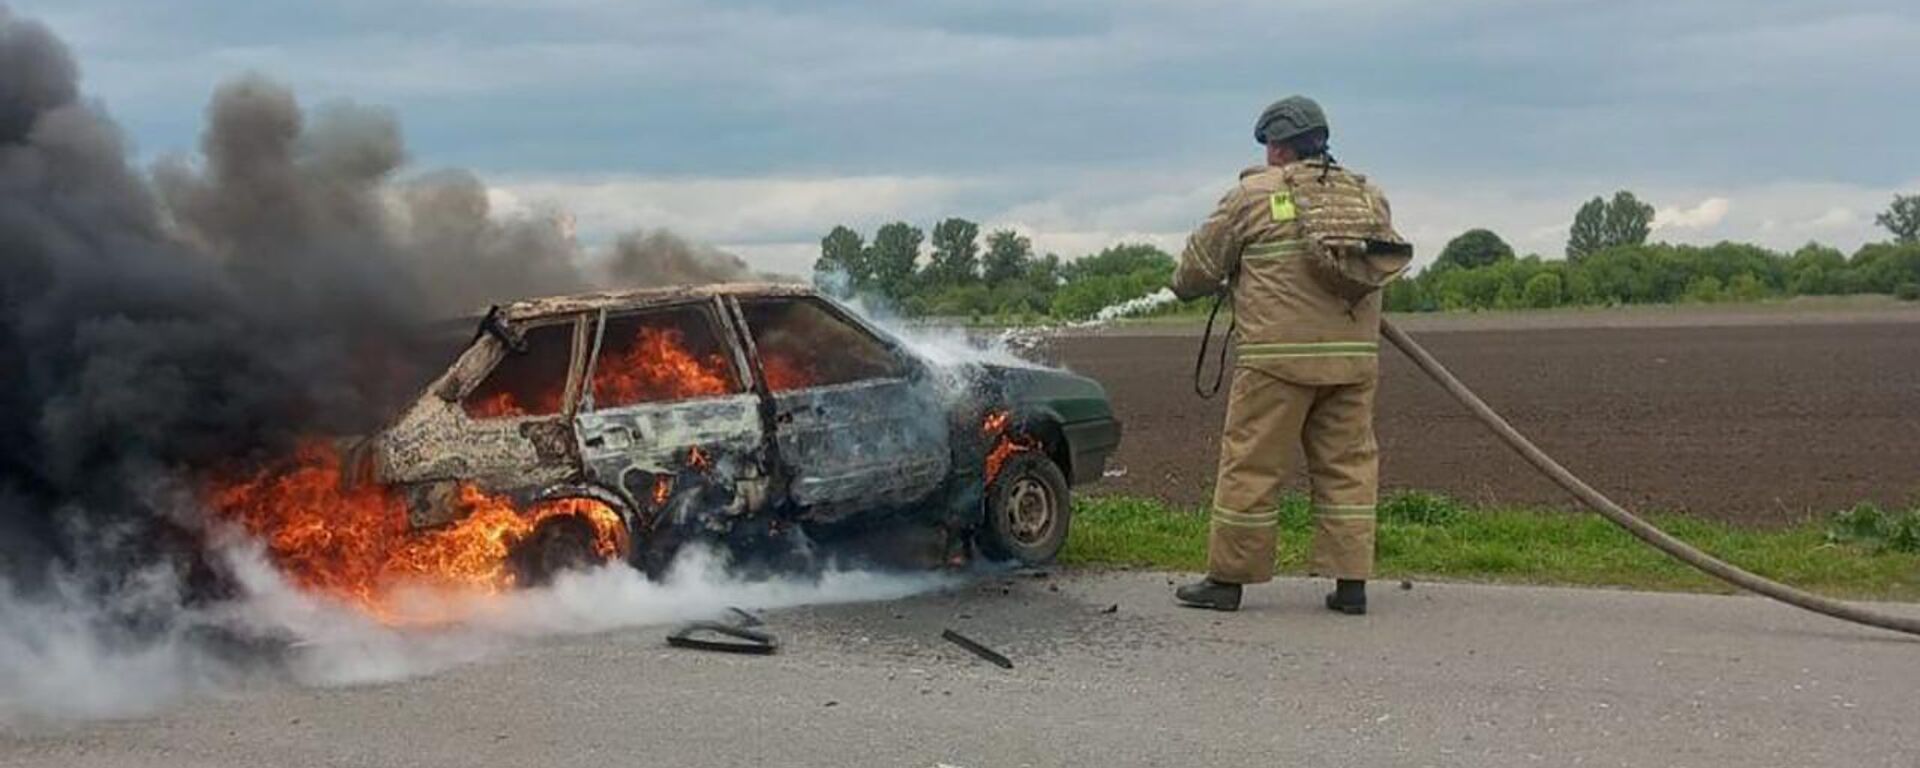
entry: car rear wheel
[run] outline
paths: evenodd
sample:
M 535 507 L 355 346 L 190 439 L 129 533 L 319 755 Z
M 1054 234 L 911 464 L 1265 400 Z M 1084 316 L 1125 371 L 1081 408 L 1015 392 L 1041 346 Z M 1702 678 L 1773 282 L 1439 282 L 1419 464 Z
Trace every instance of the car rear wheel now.
M 522 585 L 535 586 L 547 584 L 560 574 L 567 571 L 583 569 L 599 564 L 604 560 L 595 551 L 593 526 L 586 520 L 574 514 L 551 518 L 539 524 L 529 536 L 515 545 L 513 556 L 519 581 Z
M 1009 458 L 987 490 L 986 519 L 977 534 L 977 542 L 983 554 L 994 560 L 1039 564 L 1053 560 L 1066 541 L 1071 521 L 1071 501 L 1069 487 L 1063 472 L 1049 457 L 1039 451 L 1028 451 Z

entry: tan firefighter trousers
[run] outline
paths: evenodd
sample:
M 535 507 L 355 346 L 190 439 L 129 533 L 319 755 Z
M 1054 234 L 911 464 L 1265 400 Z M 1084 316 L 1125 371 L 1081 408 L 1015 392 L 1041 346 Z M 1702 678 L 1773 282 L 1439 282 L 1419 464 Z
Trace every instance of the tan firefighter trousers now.
M 1209 577 L 1220 582 L 1242 584 L 1266 582 L 1272 579 L 1276 552 L 1280 493 L 1292 474 L 1295 444 L 1304 449 L 1314 502 L 1311 574 L 1342 579 L 1367 579 L 1373 575 L 1378 453 L 1371 424 L 1376 380 L 1329 386 L 1302 386 L 1254 369 L 1238 368 L 1234 374 L 1221 448 L 1209 541 Z

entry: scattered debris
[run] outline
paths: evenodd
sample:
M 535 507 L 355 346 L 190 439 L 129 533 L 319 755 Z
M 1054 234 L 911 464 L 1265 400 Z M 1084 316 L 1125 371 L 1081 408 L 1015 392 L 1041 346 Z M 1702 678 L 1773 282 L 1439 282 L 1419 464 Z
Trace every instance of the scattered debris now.
M 1105 469 L 1102 474 L 1103 478 L 1108 479 L 1123 478 L 1128 475 L 1128 469 L 1122 465 Z
M 1013 662 L 1005 656 L 951 629 L 943 631 L 942 638 L 963 648 L 984 660 L 1006 669 L 1014 668 Z
M 721 652 L 760 655 L 767 655 L 777 652 L 779 645 L 777 637 L 765 631 L 714 621 L 695 621 L 682 625 L 667 637 L 668 644 L 674 647 Z M 698 633 L 709 633 L 732 639 L 728 640 L 694 637 Z
M 1098 611 L 1103 614 L 1113 614 L 1117 613 L 1119 606 L 1116 604 L 1112 604 Z

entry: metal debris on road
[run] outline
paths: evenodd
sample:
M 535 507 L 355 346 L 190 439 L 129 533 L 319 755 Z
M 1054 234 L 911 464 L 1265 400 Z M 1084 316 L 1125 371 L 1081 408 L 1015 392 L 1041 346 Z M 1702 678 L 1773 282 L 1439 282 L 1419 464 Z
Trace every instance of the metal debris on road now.
M 984 660 L 1006 669 L 1011 669 L 1015 666 L 1009 658 L 951 629 L 947 629 L 942 633 L 942 638 L 963 648 Z
M 667 637 L 668 644 L 674 647 L 720 652 L 759 655 L 768 655 L 776 652 L 780 645 L 776 636 L 764 631 L 715 621 L 695 621 L 682 625 Z M 695 637 L 699 633 L 709 633 L 730 639 L 718 639 Z

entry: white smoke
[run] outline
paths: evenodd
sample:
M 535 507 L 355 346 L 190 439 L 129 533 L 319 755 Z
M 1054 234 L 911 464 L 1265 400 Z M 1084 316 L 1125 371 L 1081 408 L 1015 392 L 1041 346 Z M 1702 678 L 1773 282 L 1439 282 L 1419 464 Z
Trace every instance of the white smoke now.
M 1031 368 L 1041 365 L 1022 354 L 1022 350 L 1009 343 L 1007 335 L 981 336 L 956 326 L 915 323 L 896 312 L 886 300 L 862 294 L 848 295 L 848 286 L 843 277 L 828 275 L 828 283 L 820 286 L 823 292 L 836 297 L 841 303 L 870 324 L 882 329 L 902 343 L 915 355 L 933 365 L 937 384 L 950 405 L 958 405 L 960 399 L 974 396 L 972 378 L 982 365 Z
M 257 545 L 246 544 L 222 552 L 244 596 L 191 611 L 162 636 L 133 638 L 114 632 L 116 606 L 102 605 L 76 591 L 56 590 L 31 600 L 0 593 L 0 726 L 50 721 L 141 715 L 184 697 L 286 680 L 302 685 L 337 686 L 404 680 L 483 660 L 535 637 L 597 633 L 721 617 L 730 607 L 755 612 L 810 605 L 897 599 L 953 585 L 961 577 L 940 573 L 896 574 L 830 568 L 817 576 L 746 580 L 730 575 L 726 555 L 702 548 L 685 551 L 662 582 L 652 582 L 635 569 L 618 564 L 561 575 L 548 586 L 489 596 L 421 591 L 401 595 L 396 603 L 407 616 L 434 616 L 435 623 L 417 626 L 388 626 L 352 607 L 299 590 L 285 581 Z M 122 592 L 129 598 L 179 603 L 177 578 L 156 572 L 139 588 Z
M 76 585 L 64 582 L 29 599 L 0 584 L 0 726 L 24 719 L 121 716 L 145 711 L 190 692 L 223 686 L 239 673 L 219 663 L 176 626 L 157 637 L 131 638 L 117 629 L 116 609 L 88 598 Z M 135 574 L 135 585 L 121 595 L 126 600 L 177 600 L 177 581 L 166 574 Z
M 992 336 L 971 335 L 961 327 L 916 324 L 895 311 L 885 299 L 854 291 L 849 277 L 844 272 L 828 272 L 816 275 L 816 282 L 822 292 L 835 297 L 869 322 L 885 329 L 904 342 L 917 354 L 935 364 L 949 368 L 977 364 L 1029 367 L 1039 365 L 1033 359 L 1045 342 L 1067 331 L 1083 331 L 1106 326 L 1118 320 L 1144 314 L 1179 301 L 1170 288 L 1162 288 L 1146 295 L 1117 302 L 1098 310 L 1087 319 L 1058 324 L 1011 326 Z

